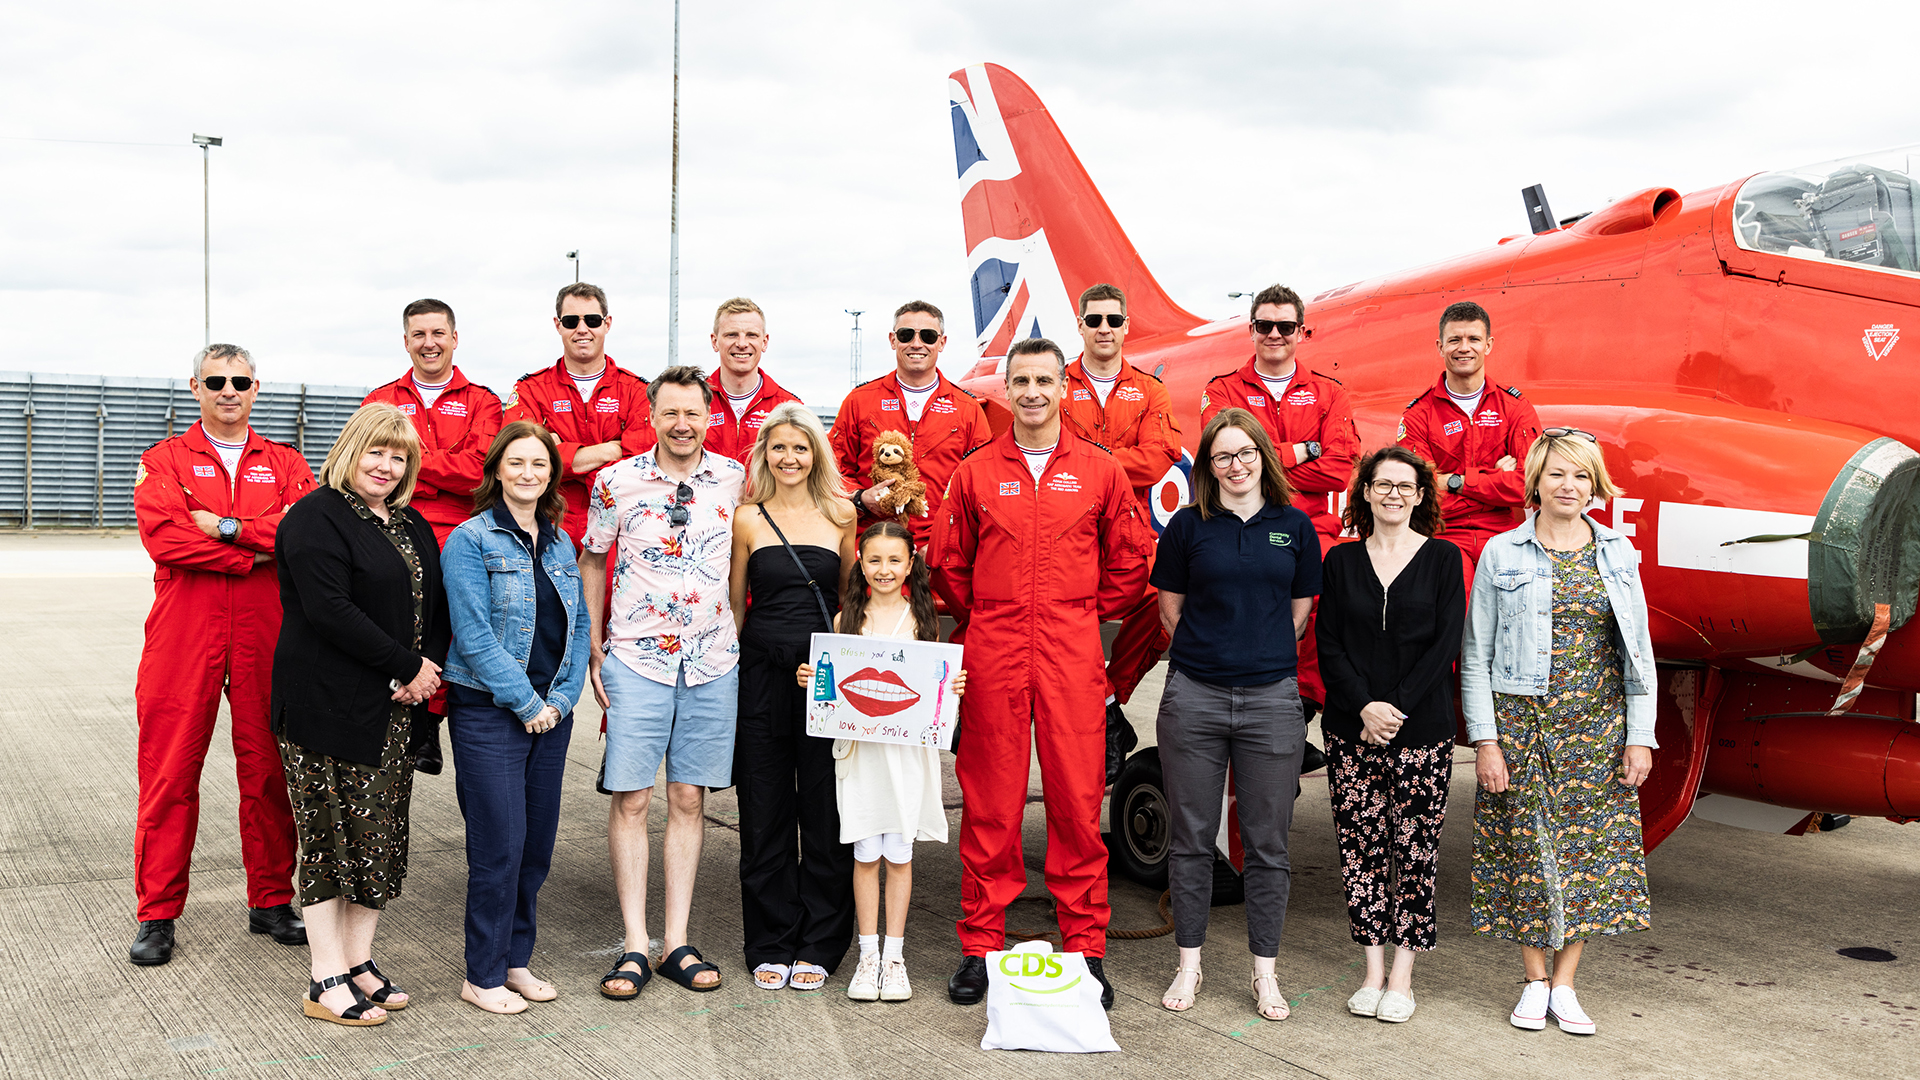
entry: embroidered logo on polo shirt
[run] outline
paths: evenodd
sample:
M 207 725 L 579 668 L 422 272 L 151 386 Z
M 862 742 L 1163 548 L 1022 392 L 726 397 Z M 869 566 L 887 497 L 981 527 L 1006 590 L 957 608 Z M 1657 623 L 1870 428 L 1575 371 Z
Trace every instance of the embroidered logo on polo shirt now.
M 413 403 L 400 403 L 397 407 L 404 415 L 412 416 L 416 414 L 416 405 Z
M 277 482 L 275 475 L 271 467 L 263 465 L 255 465 L 248 468 L 243 475 L 243 479 L 248 482 L 273 484 Z
M 1117 387 L 1115 395 L 1119 400 L 1130 401 L 1142 401 L 1145 397 L 1144 393 L 1137 387 L 1129 385 Z
M 1274 546 L 1284 547 L 1291 546 L 1291 534 L 1283 532 L 1269 532 L 1268 536 L 1270 544 Z
M 1081 490 L 1080 482 L 1073 474 L 1061 472 L 1048 479 L 1047 489 L 1056 492 L 1077 492 Z
M 956 406 L 950 399 L 942 397 L 933 399 L 928 405 L 928 411 L 933 413 L 950 414 L 957 412 Z
M 552 410 L 557 413 L 572 413 L 572 402 L 562 399 L 557 399 L 552 402 Z
M 1502 420 L 1501 414 L 1496 410 L 1489 409 L 1481 412 L 1475 417 L 1474 422 L 1476 426 L 1487 427 L 1500 427 Z
M 901 411 L 901 404 L 898 399 L 882 399 L 880 402 L 880 407 L 882 411 Z
M 1464 431 L 1464 422 L 1459 420 L 1449 420 L 1443 426 L 1443 434 L 1448 436 L 1460 434 Z
M 1288 394 L 1285 400 L 1288 405 L 1312 405 L 1318 400 L 1313 390 L 1307 389 L 1300 389 Z
M 211 465 L 194 465 L 193 472 L 196 477 L 207 478 L 213 478 L 217 476 L 216 468 Z
M 440 401 L 436 407 L 437 411 L 443 415 L 453 417 L 466 417 L 469 413 L 467 405 L 463 400 L 454 399 Z
M 604 398 L 594 400 L 594 409 L 597 413 L 608 414 L 615 414 L 619 412 L 620 404 L 618 399 Z
M 999 483 L 999 492 L 1000 496 L 1017 496 L 1020 494 L 1021 486 L 1018 480 Z
M 1074 391 L 1074 400 L 1079 401 L 1088 401 L 1092 400 L 1092 395 L 1087 389 L 1076 388 Z

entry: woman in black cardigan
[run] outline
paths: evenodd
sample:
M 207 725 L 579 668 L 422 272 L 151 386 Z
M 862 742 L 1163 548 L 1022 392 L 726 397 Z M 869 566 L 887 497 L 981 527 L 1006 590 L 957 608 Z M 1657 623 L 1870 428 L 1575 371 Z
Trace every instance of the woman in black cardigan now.
M 283 618 L 274 664 L 272 709 L 301 847 L 297 881 L 310 944 L 312 980 L 303 1007 L 306 1015 L 349 1025 L 379 1024 L 408 997 L 381 973 L 370 954 L 380 910 L 401 891 L 407 864 L 407 828 L 413 769 L 410 734 L 437 688 L 450 637 L 435 536 L 419 512 L 407 506 L 419 469 L 420 447 L 410 420 L 393 405 L 363 405 L 350 419 L 321 468 L 321 486 L 294 505 L 282 522 L 277 549 Z
M 1392 446 L 1368 455 L 1357 468 L 1345 517 L 1362 542 L 1337 545 L 1325 558 L 1317 645 L 1327 697 L 1322 723 L 1329 763 L 1329 784 L 1353 940 L 1365 949 L 1366 979 L 1347 1005 L 1353 1014 L 1402 1023 L 1412 1016 L 1411 972 L 1415 953 L 1436 947 L 1434 893 L 1438 849 L 1450 779 L 1455 726 L 1451 671 L 1462 641 L 1466 603 L 1461 552 L 1452 543 L 1432 537 L 1443 528 L 1432 466 L 1404 447 Z M 1396 947 L 1390 976 L 1386 969 L 1384 948 L 1389 939 Z

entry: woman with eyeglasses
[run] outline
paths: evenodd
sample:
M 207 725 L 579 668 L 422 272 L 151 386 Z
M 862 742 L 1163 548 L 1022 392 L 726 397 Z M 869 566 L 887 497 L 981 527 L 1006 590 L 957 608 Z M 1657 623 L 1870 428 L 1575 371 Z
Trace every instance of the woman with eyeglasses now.
M 826 430 L 811 410 L 792 402 L 779 405 L 763 422 L 748 458 L 748 486 L 733 524 L 729 596 L 740 637 L 740 698 L 733 773 L 740 813 L 740 878 L 745 959 L 760 989 L 819 990 L 843 959 L 854 933 L 853 848 L 840 840 L 832 740 L 806 734 L 806 690 L 795 683 L 795 669 L 811 660 L 808 650 L 812 633 L 830 633 L 845 581 L 855 561 L 854 509 L 828 449 Z
M 555 986 L 530 972 L 538 894 L 551 868 L 574 707 L 585 689 L 591 643 L 590 623 L 572 542 L 560 528 L 567 508 L 560 487 L 563 471 L 557 439 L 531 420 L 507 423 L 495 437 L 484 459 L 481 484 L 473 495 L 473 515 L 451 532 L 441 556 L 452 624 L 452 644 L 445 673 L 457 798 L 464 819 L 468 868 L 464 1000 L 487 1013 L 514 1014 L 559 996 Z
M 1344 522 L 1362 541 L 1339 545 L 1325 556 L 1317 648 L 1328 697 L 1321 721 L 1328 755 L 1330 793 L 1352 939 L 1364 949 L 1366 976 L 1347 1004 L 1351 1013 L 1398 1024 L 1411 1018 L 1415 1007 L 1410 981 L 1415 953 L 1436 947 L 1434 896 L 1439 842 L 1446 808 L 1454 739 L 1452 667 L 1459 653 L 1466 602 L 1462 555 L 1454 545 L 1435 536 L 1443 529 L 1435 474 L 1428 463 L 1404 447 L 1391 446 L 1364 457 L 1353 481 Z M 1385 963 L 1385 945 L 1395 945 L 1391 975 Z
M 1272 443 L 1258 420 L 1246 410 L 1229 407 L 1208 421 L 1199 440 L 1193 502 L 1175 513 L 1161 537 L 1151 578 L 1170 639 L 1167 676 L 1157 720 L 1158 747 L 1170 817 L 1169 889 L 1179 958 L 1175 976 L 1161 1002 L 1171 1012 L 1191 1009 L 1202 982 L 1201 957 L 1211 905 L 1214 854 L 1229 763 L 1233 771 L 1244 856 L 1245 901 L 1255 1010 L 1266 1020 L 1285 1020 L 1289 1011 L 1275 968 L 1290 886 L 1287 842 L 1305 740 L 1305 720 L 1296 679 L 1297 643 L 1321 586 L 1321 543 L 1310 518 L 1291 503 L 1292 494 Z
M 1653 765 L 1656 676 L 1645 600 L 1631 542 L 1585 513 L 1592 501 L 1617 495 L 1595 435 L 1559 426 L 1545 430 L 1527 453 L 1524 472 L 1528 503 L 1538 511 L 1526 523 L 1487 542 L 1474 578 L 1462 658 L 1462 706 L 1476 755 L 1477 794 L 1471 872 L 1471 913 L 1474 931 L 1520 944 L 1527 985 L 1509 1020 L 1516 1027 L 1541 1030 L 1550 1016 L 1570 1034 L 1593 1034 L 1597 1027 L 1578 1002 L 1573 985 L 1586 939 L 1647 929 L 1650 919 L 1638 790 Z

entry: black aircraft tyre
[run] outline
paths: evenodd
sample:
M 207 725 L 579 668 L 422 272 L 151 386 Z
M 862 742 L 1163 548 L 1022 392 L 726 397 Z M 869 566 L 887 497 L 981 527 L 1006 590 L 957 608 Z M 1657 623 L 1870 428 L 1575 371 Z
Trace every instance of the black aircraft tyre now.
M 1129 879 L 1151 889 L 1165 889 L 1168 881 L 1167 863 L 1171 831 L 1170 809 L 1165 794 L 1157 748 L 1149 748 L 1133 755 L 1124 763 L 1113 785 L 1109 807 L 1111 853 L 1121 873 Z

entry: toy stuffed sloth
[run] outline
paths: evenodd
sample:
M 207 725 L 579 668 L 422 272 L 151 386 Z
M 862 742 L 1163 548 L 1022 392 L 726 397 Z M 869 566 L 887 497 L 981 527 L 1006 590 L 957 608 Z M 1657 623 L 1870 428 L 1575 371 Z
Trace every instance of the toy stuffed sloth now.
M 874 465 L 870 475 L 874 487 L 891 482 L 892 486 L 878 501 L 886 515 L 919 517 L 927 515 L 926 487 L 914 462 L 912 446 L 907 436 L 897 431 L 882 431 L 877 436 L 874 446 Z

